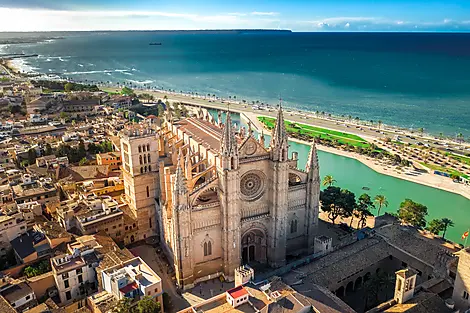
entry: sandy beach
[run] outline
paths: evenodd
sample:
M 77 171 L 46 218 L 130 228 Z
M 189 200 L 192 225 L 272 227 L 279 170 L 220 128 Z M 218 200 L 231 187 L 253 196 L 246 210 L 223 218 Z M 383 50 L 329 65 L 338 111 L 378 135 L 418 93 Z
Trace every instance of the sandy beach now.
M 458 194 L 470 199 L 470 187 L 463 184 L 454 183 L 451 179 L 430 173 L 425 169 L 427 171 L 417 171 L 410 167 L 400 169 L 397 167 L 388 164 L 382 160 L 372 158 L 352 152 L 346 151 L 323 145 L 317 144 L 317 149 L 326 152 L 350 158 L 355 159 L 377 172 L 386 175 L 390 176 L 435 188 Z M 258 120 L 256 114 L 249 113 L 245 113 L 246 117 L 260 128 L 264 128 L 265 132 L 270 132 Z M 290 138 L 290 140 L 299 143 L 308 145 L 311 143 L 294 138 Z
M 433 174 L 426 171 L 416 171 L 412 168 L 403 168 L 400 171 L 397 167 L 387 164 L 381 160 L 375 159 L 355 153 L 321 145 L 317 145 L 319 150 L 355 159 L 377 172 L 386 175 L 454 193 L 470 199 L 470 187 L 463 184 L 454 183 L 451 179 Z M 179 102 L 195 106 L 215 109 L 226 110 L 230 107 L 230 110 L 241 114 L 241 118 L 248 119 L 253 123 L 258 131 L 264 128 L 265 133 L 270 133 L 257 119 L 258 116 L 276 117 L 276 110 L 270 111 L 262 110 L 255 110 L 248 104 L 242 104 L 232 101 L 229 104 L 225 99 L 224 102 L 217 100 L 212 100 L 167 92 L 143 90 L 138 90 L 137 93 L 149 93 L 153 95 L 158 99 L 162 99 L 166 96 L 170 102 Z M 285 120 L 302 123 L 323 128 L 345 132 L 358 135 L 367 140 L 379 144 L 379 139 L 386 136 L 391 137 L 400 132 L 396 129 L 386 130 L 382 130 L 382 133 L 377 132 L 377 128 L 370 127 L 362 127 L 362 130 L 355 127 L 350 127 L 355 124 L 339 123 L 335 120 L 314 117 L 312 113 L 304 112 L 301 114 L 290 113 L 289 109 L 285 109 Z M 291 137 L 290 140 L 303 144 L 309 144 L 308 142 L 302 141 Z M 102 89 L 109 91 L 119 91 L 118 87 Z

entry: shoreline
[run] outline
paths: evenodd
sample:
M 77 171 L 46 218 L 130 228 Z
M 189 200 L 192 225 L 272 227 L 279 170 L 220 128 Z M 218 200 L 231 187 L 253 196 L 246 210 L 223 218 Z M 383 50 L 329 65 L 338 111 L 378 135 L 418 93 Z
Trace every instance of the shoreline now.
M 321 151 L 349 158 L 357 160 L 369 168 L 378 173 L 400 179 L 449 192 L 462 196 L 470 200 L 470 186 L 454 183 L 451 179 L 429 173 L 428 171 L 424 172 L 418 172 L 406 167 L 404 171 L 398 171 L 397 166 L 393 166 L 386 164 L 380 160 L 371 158 L 367 156 L 322 145 L 316 144 L 317 149 Z M 265 131 L 269 133 L 271 132 L 258 120 L 256 115 L 244 112 L 245 116 L 253 123 L 255 123 Z M 299 139 L 290 137 L 289 140 L 300 144 L 309 145 L 312 143 Z
M 354 159 L 362 163 L 371 169 L 380 174 L 386 175 L 453 193 L 464 197 L 470 200 L 470 188 L 462 184 L 457 184 L 447 178 L 431 174 L 426 169 L 426 173 L 419 173 L 415 172 L 411 175 L 408 169 L 404 171 L 400 172 L 394 167 L 385 164 L 381 164 L 380 160 L 374 159 L 351 152 L 344 151 L 326 146 L 318 145 L 318 149 L 322 151 Z M 250 104 L 239 101 L 230 100 L 201 96 L 196 96 L 189 94 L 184 94 L 162 90 L 154 90 L 141 88 L 135 90 L 136 94 L 148 93 L 162 99 L 166 96 L 169 101 L 176 102 L 181 102 L 188 105 L 197 106 L 221 110 L 227 109 L 228 105 L 234 105 L 229 108 L 238 113 L 242 113 L 256 125 L 269 132 L 262 123 L 258 122 L 257 116 L 265 116 L 272 117 L 273 114 L 265 114 L 274 112 L 263 110 L 253 110 Z M 289 108 L 285 108 L 285 116 L 285 120 L 296 122 L 359 135 L 371 142 L 380 138 L 376 134 L 369 136 L 365 134 L 356 133 L 354 128 L 352 128 L 353 132 L 335 127 L 340 122 L 346 125 L 367 127 L 380 132 L 381 128 L 373 127 L 375 126 L 359 123 L 352 123 L 346 120 L 342 120 L 335 116 L 321 117 L 316 116 L 314 112 L 305 111 Z M 388 126 L 383 128 L 382 134 L 387 134 L 393 136 L 398 134 L 403 135 L 407 132 L 399 128 L 393 128 Z M 3 65 L 12 77 L 18 79 L 18 77 L 11 72 L 15 68 L 12 60 L 4 59 Z M 118 86 L 106 86 L 98 85 L 102 91 L 118 92 L 122 87 Z M 288 139 L 303 144 L 308 144 L 310 143 L 294 138 Z M 306 119 L 298 121 L 288 117 L 302 118 Z M 435 137 L 429 137 L 421 136 L 422 139 L 428 138 L 435 141 Z M 29 78 L 19 74 L 21 78 Z M 308 122 L 307 117 L 314 120 Z M 321 123 L 332 124 L 325 126 Z

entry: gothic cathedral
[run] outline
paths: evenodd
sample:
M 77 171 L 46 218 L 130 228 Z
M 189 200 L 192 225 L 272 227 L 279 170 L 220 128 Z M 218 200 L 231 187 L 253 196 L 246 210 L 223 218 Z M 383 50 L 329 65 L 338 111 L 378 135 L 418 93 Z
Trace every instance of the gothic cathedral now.
M 246 135 L 242 130 L 237 132 L 228 111 L 225 124 L 207 115 L 173 121 L 171 114 L 167 115 L 166 122 L 153 133 L 147 130 L 127 131 L 126 144 L 127 152 L 139 152 L 139 147 L 133 147 L 131 138 L 136 138 L 135 143 L 151 151 L 151 156 L 147 151 L 148 165 L 138 161 L 139 155 L 123 155 L 123 168 L 126 169 L 126 159 L 135 160 L 136 166 L 127 166 L 136 173 L 134 179 L 128 174 L 131 181 L 140 176 L 144 184 L 128 182 L 132 187 L 129 191 L 124 187 L 130 198 L 139 194 L 144 198 L 134 201 L 133 207 L 145 213 L 141 219 L 144 226 L 152 225 L 149 231 L 142 231 L 147 235 L 158 232 L 167 255 L 174 264 L 178 285 L 184 289 L 192 288 L 196 283 L 222 275 L 227 280 L 233 280 L 234 270 L 243 264 L 251 263 L 266 264 L 272 267 L 280 267 L 286 263 L 286 257 L 313 253 L 314 243 L 318 222 L 320 185 L 318 160 L 315 144 L 312 144 L 305 171 L 297 168 L 297 153 L 288 158 L 288 136 L 285 128 L 282 108 L 279 108 L 276 123 L 269 146 L 266 148 L 264 136 L 256 138 L 250 128 Z M 155 212 L 147 205 L 146 196 L 155 201 Z M 155 223 L 150 219 L 155 215 Z

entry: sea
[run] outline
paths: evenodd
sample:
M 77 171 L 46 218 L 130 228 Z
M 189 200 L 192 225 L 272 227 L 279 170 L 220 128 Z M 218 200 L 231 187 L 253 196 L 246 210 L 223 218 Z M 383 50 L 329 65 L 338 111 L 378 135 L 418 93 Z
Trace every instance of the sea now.
M 0 33 L 0 55 L 11 53 L 36 54 L 40 56 L 15 60 L 15 65 L 25 71 L 40 73 L 52 79 L 70 79 L 76 81 L 112 84 L 131 84 L 136 87 L 158 88 L 197 93 L 201 95 L 213 94 L 226 98 L 235 96 L 238 100 L 257 101 L 276 105 L 281 97 L 285 107 L 323 112 L 393 125 L 410 129 L 424 128 L 426 132 L 436 135 L 441 133 L 453 137 L 460 133 L 470 139 L 470 33 L 312 33 L 245 31 L 231 32 L 128 32 L 36 33 Z

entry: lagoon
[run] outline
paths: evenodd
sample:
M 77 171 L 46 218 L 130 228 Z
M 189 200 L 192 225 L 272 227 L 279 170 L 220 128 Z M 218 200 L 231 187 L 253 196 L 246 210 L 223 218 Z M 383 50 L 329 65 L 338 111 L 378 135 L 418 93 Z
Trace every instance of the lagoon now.
M 318 151 L 321 178 L 327 175 L 332 175 L 336 181 L 336 185 L 354 192 L 357 198 L 363 193 L 367 193 L 372 197 L 378 194 L 385 195 L 389 203 L 389 207 L 381 209 L 381 213 L 397 211 L 402 201 L 407 198 L 411 199 L 428 207 L 427 222 L 433 219 L 450 218 L 456 225 L 448 229 L 446 234 L 446 238 L 462 245 L 461 235 L 470 228 L 470 200 L 460 195 L 379 173 L 368 167 L 359 161 L 354 159 L 322 151 Z M 289 156 L 296 150 L 299 159 L 298 164 L 299 168 L 304 169 L 307 161 L 310 146 L 289 140 Z M 239 114 L 232 114 L 232 119 L 235 124 L 247 127 Z M 265 142 L 268 147 L 271 137 L 265 134 Z M 208 111 L 217 119 L 217 111 L 212 109 Z M 362 190 L 366 185 L 370 190 Z M 222 114 L 222 119 L 225 120 L 225 114 Z M 371 213 L 377 214 L 377 210 Z

